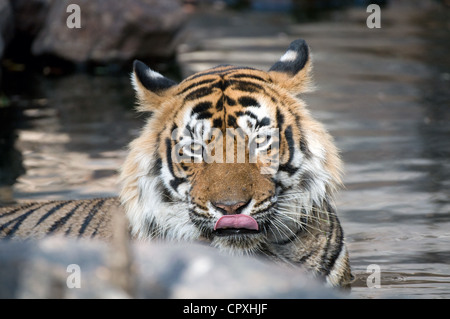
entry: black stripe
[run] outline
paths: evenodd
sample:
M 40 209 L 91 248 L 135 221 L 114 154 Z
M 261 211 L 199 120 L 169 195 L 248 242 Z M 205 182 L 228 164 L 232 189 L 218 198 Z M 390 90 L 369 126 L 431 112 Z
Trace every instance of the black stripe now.
M 198 206 L 191 209 L 190 208 L 189 213 L 192 219 L 192 215 L 193 215 L 200 218 L 201 221 L 204 221 L 205 218 L 212 219 L 207 212 L 208 210 L 208 208 L 197 203 L 194 205 Z M 200 212 L 196 211 L 195 208 L 199 208 L 200 210 Z
M 235 112 L 235 114 L 238 118 L 239 117 L 245 115 L 246 115 L 252 118 L 253 119 L 258 120 L 257 116 L 253 113 L 249 111 L 244 112 L 240 111 Z
M 84 221 L 79 231 L 79 237 L 81 237 L 85 231 L 88 226 L 89 226 L 90 222 L 95 216 L 103 205 L 106 200 L 107 199 L 101 199 L 103 200 L 98 200 L 100 201 L 96 203 L 89 212 Z
M 213 120 L 213 127 L 217 128 L 221 128 L 223 124 L 223 123 L 222 119 L 218 118 L 217 118 Z
M 81 202 L 79 203 L 65 215 L 58 220 L 54 222 L 50 228 L 48 228 L 47 233 L 52 233 L 56 230 L 60 228 L 66 224 L 66 223 L 80 206 L 83 204 L 86 204 L 83 202 Z
M 232 115 L 228 115 L 227 123 L 227 127 L 231 127 L 236 128 L 237 126 L 236 117 Z
M 212 113 L 208 112 L 202 112 L 204 113 L 200 113 L 196 118 L 198 120 L 206 119 L 210 119 L 213 115 Z
M 312 156 L 311 151 L 310 152 L 305 136 L 302 129 L 299 125 L 300 135 L 300 149 L 305 156 L 306 159 L 308 159 Z
M 12 237 L 22 223 L 27 217 L 29 215 L 21 215 L 21 216 L 14 219 L 0 226 L 0 232 L 4 230 L 6 227 L 15 222 L 17 222 L 16 223 L 11 230 L 7 233 L 6 238 Z M 30 212 L 37 210 L 35 209 Z
M 307 145 L 307 143 L 304 132 L 303 131 L 301 123 L 301 119 L 299 115 L 297 114 L 295 114 L 296 127 L 297 127 L 300 133 L 300 139 L 299 146 L 301 151 L 305 156 L 305 158 L 310 158 L 311 154 L 311 153 Z
M 223 110 L 225 97 L 223 93 L 222 95 L 218 100 L 215 107 L 218 112 L 219 112 Z
M 156 183 L 156 188 L 157 192 L 161 195 L 161 198 L 162 202 L 169 203 L 173 203 L 175 200 L 172 196 L 169 189 L 168 190 L 162 181 L 158 181 L 157 185 Z
M 252 82 L 246 81 L 236 81 L 234 82 L 233 83 L 233 88 L 236 90 L 253 93 L 263 91 L 265 91 L 263 87 L 260 85 Z
M 305 153 L 306 158 L 308 158 L 311 154 L 304 138 L 301 138 L 300 141 L 300 150 L 301 150 L 304 155 Z
M 248 78 L 258 80 L 263 82 L 267 82 L 266 80 L 260 77 L 255 75 L 248 74 L 242 73 L 244 74 L 234 74 L 229 77 L 233 79 L 238 78 Z
M 174 173 L 171 150 L 171 140 L 167 137 L 165 141 L 166 143 L 166 158 L 168 167 L 171 174 L 174 178 L 174 179 L 170 181 L 170 186 L 176 191 L 178 186 L 186 180 L 183 178 L 176 177 Z
M 277 124 L 277 128 L 278 127 L 280 132 L 284 129 L 282 129 L 284 122 L 284 116 L 277 107 L 276 118 Z
M 283 185 L 284 180 L 282 180 L 274 179 L 275 186 L 278 188 L 280 188 L 279 195 L 283 195 L 286 192 L 293 189 L 294 187 L 295 186 L 290 184 L 288 185 Z
M 2 231 L 8 226 L 14 223 L 15 222 L 14 226 L 12 228 L 7 234 L 6 238 L 8 238 L 12 237 L 19 228 L 25 219 L 34 212 L 39 209 L 43 207 L 53 203 L 54 202 L 50 202 L 37 206 L 39 207 L 33 208 L 31 209 L 17 217 L 18 218 L 13 219 L 6 223 L 0 226 L 0 231 Z
M 218 79 L 205 79 L 207 80 L 203 80 L 190 85 L 182 90 L 182 91 L 177 94 L 178 95 L 180 95 L 197 86 L 203 85 L 204 84 L 213 82 L 217 80 Z
M 230 69 L 232 69 L 232 67 L 228 65 L 220 65 L 218 66 L 213 68 L 207 71 L 201 72 L 193 75 L 186 79 L 188 81 L 194 80 L 195 79 L 199 77 L 211 75 L 223 74 L 229 72 Z M 221 69 L 225 67 L 230 67 L 225 69 Z
M 193 75 L 187 79 L 185 80 L 189 81 L 197 78 L 203 76 L 220 74 L 224 76 L 235 71 L 240 70 L 255 70 L 254 68 L 246 67 L 237 67 L 229 65 L 220 65 L 218 66 L 213 68 L 208 71 L 203 72 L 196 74 Z
M 256 107 L 260 107 L 259 103 L 253 98 L 248 96 L 243 96 L 239 98 L 238 101 L 243 107 L 249 107 L 251 106 Z
M 107 214 L 105 213 L 104 213 L 100 216 L 99 221 L 96 226 L 94 231 L 91 235 L 90 238 L 94 238 L 97 234 L 100 228 L 104 222 L 105 218 Z
M 285 131 L 284 135 L 288 144 L 289 158 L 287 162 L 283 164 L 282 163 L 279 167 L 280 170 L 288 172 L 289 176 L 293 175 L 294 173 L 298 171 L 299 168 L 292 165 L 291 162 L 294 156 L 295 149 L 295 145 L 293 137 L 292 128 L 290 124 L 285 130 Z
M 211 88 L 216 88 L 223 92 L 224 91 L 232 84 L 230 81 L 225 81 L 222 76 L 221 79 L 221 80 L 216 83 L 212 85 L 211 84 Z
M 329 274 L 333 267 L 342 250 L 343 246 L 343 231 L 340 224 L 335 212 L 331 205 L 327 204 L 327 211 L 330 217 L 330 232 L 327 238 L 327 244 L 321 259 L 326 266 L 324 270 L 324 275 L 326 276 Z M 334 243 L 331 242 L 332 238 L 335 233 L 336 238 Z
M 212 107 L 212 103 L 210 102 L 199 102 L 194 108 L 193 106 L 192 113 L 190 114 L 202 113 L 208 110 Z
M 158 155 L 154 163 L 154 164 L 151 168 L 149 172 L 149 175 L 152 176 L 159 176 L 162 168 L 162 161 L 160 157 Z
M 286 172 L 291 176 L 297 172 L 299 168 L 297 167 L 295 167 L 290 164 L 283 164 L 279 166 L 279 170 L 282 171 Z
M 176 191 L 179 185 L 183 183 L 185 181 L 184 179 L 176 178 L 172 180 L 169 183 L 170 186 Z
M 323 250 L 323 251 L 322 255 L 320 259 L 321 261 L 321 265 L 322 273 L 326 276 L 329 272 L 330 271 L 329 262 L 328 256 L 332 237 L 334 233 L 334 226 L 335 228 L 334 222 L 335 221 L 330 218 L 328 218 L 329 225 L 326 244 Z M 328 211 L 326 205 L 325 204 L 325 208 L 328 213 Z
M 146 233 L 149 238 L 153 238 L 162 235 L 161 231 L 157 224 L 154 220 L 150 221 L 150 223 L 147 219 L 145 222 Z
M 213 228 L 211 224 L 211 218 L 204 213 L 200 213 L 194 210 L 195 209 L 190 209 L 189 212 L 190 221 L 201 231 L 201 235 L 206 238 L 210 239 L 213 235 Z
M 104 216 L 103 216 L 96 227 L 95 228 L 94 232 L 91 234 L 90 238 L 94 238 L 97 234 L 97 232 L 100 226 L 103 222 Z
M 234 106 L 236 105 L 236 101 L 228 96 L 227 95 L 223 95 L 225 96 L 225 100 L 228 105 L 230 106 Z
M 31 203 L 33 204 L 29 204 L 22 206 L 20 206 L 12 210 L 1 215 L 0 214 L 0 218 L 3 218 L 12 215 L 21 210 L 32 207 L 36 205 L 36 203 Z
M 306 262 L 311 256 L 315 254 L 318 248 L 316 247 L 315 249 L 311 249 L 308 253 L 302 256 L 297 262 L 298 264 L 302 264 Z
M 69 226 L 65 233 L 66 237 L 67 236 L 71 233 L 72 227 L 73 226 Z
M 176 178 L 175 174 L 174 176 L 174 171 L 172 165 L 173 165 L 172 161 L 171 146 L 171 139 L 167 138 L 166 137 L 165 143 L 166 141 L 166 158 L 168 167 L 170 172 L 172 176 Z
M 34 227 L 38 226 L 40 224 L 50 216 L 56 212 L 63 207 L 70 203 L 72 201 L 65 201 L 61 203 L 60 203 L 52 208 L 45 214 L 41 217 Z
M 257 122 L 256 128 L 258 128 L 262 126 L 269 126 L 271 122 L 269 118 L 268 117 L 264 117 L 264 118 Z
M 196 100 L 208 95 L 210 95 L 212 92 L 212 88 L 210 87 L 203 87 L 193 91 L 187 95 L 186 94 L 185 101 L 187 101 Z
M 295 145 L 293 137 L 292 128 L 292 126 L 290 125 L 286 127 L 285 132 L 285 137 L 287 141 L 288 145 L 289 153 L 289 158 L 287 163 L 290 163 L 292 160 L 294 155 L 295 149 Z

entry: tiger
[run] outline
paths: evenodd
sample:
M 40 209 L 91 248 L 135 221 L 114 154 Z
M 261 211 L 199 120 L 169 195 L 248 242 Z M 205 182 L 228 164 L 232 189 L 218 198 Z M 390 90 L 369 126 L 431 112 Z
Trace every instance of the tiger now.
M 118 197 L 84 200 L 50 201 L 0 209 L 0 238 L 26 237 L 39 238 L 47 235 L 61 233 L 70 236 L 107 239 L 111 237 L 111 207 L 118 207 L 127 216 L 131 238 L 144 241 L 155 240 L 184 241 L 205 243 L 229 254 L 260 256 L 276 262 L 306 269 L 333 287 L 349 287 L 352 276 L 343 230 L 337 215 L 334 200 L 336 192 L 342 185 L 342 162 L 333 139 L 324 126 L 312 117 L 300 95 L 313 89 L 310 49 L 305 40 L 297 39 L 290 44 L 286 52 L 267 72 L 249 67 L 222 65 L 196 73 L 178 83 L 149 68 L 144 62 L 134 60 L 131 82 L 136 94 L 137 111 L 148 113 L 148 118 L 138 137 L 129 144 L 128 153 L 120 170 L 121 191 Z

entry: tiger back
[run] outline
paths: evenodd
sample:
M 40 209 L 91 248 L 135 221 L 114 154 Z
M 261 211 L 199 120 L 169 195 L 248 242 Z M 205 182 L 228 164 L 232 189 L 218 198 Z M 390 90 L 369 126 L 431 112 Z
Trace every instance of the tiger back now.
M 333 286 L 348 286 L 352 278 L 343 233 L 333 202 L 335 193 L 341 184 L 341 162 L 332 139 L 323 126 L 311 116 L 304 102 L 296 96 L 311 89 L 311 60 L 306 42 L 300 39 L 292 42 L 285 54 L 267 72 L 251 68 L 223 65 L 192 75 L 179 84 L 152 70 L 140 61 L 135 61 L 131 78 L 141 112 L 148 112 L 149 117 L 138 138 L 130 143 L 128 155 L 121 169 L 120 179 L 122 187 L 119 199 L 60 202 L 0 210 L 0 237 L 35 236 L 59 231 L 70 235 L 108 238 L 110 219 L 107 205 L 120 206 L 126 212 L 132 237 L 142 240 L 163 239 L 180 241 L 202 241 L 225 252 L 236 255 L 259 255 L 277 262 L 304 267 Z
M 105 198 L 82 200 L 66 200 L 39 202 L 23 204 L 15 206 L 0 207 L 0 238 L 8 239 L 15 238 L 30 238 L 39 239 L 49 235 L 64 234 L 62 235 L 80 238 L 92 238 L 96 237 L 110 240 L 112 236 L 112 215 L 120 206 L 120 202 L 116 196 L 116 198 Z

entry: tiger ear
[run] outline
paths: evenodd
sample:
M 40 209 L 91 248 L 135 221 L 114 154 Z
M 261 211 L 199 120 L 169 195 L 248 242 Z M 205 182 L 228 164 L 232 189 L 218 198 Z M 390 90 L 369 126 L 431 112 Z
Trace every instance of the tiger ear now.
M 294 95 L 312 90 L 312 81 L 310 73 L 312 67 L 309 55 L 309 47 L 303 39 L 299 39 L 292 42 L 283 56 L 270 68 L 269 73 L 273 81 Z
M 133 72 L 131 76 L 131 81 L 140 104 L 138 108 L 139 111 L 152 111 L 160 105 L 166 94 L 168 89 L 178 84 L 177 83 L 165 77 L 159 73 L 150 69 L 146 64 L 136 59 L 133 64 Z

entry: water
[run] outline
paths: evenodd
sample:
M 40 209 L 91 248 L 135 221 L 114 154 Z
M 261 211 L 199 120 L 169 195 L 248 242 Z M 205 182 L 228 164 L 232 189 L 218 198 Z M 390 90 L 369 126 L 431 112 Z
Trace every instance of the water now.
M 382 29 L 367 29 L 365 21 L 368 15 L 363 7 L 333 12 L 324 20 L 299 24 L 286 13 L 209 11 L 208 16 L 198 11 L 184 30 L 178 56 L 179 65 L 184 76 L 221 63 L 229 63 L 267 69 L 278 59 L 293 39 L 300 37 L 306 39 L 312 50 L 314 61 L 314 74 L 317 90 L 304 96 L 314 116 L 324 123 L 336 140 L 345 164 L 345 189 L 340 192 L 337 202 L 340 218 L 345 232 L 353 270 L 356 276 L 351 296 L 355 298 L 450 298 L 450 138 L 449 112 L 450 100 L 450 71 L 449 50 L 450 42 L 449 9 L 426 2 L 397 2 L 382 10 Z M 132 109 L 135 100 L 127 76 L 99 76 L 76 74 L 57 78 L 38 76 L 20 83 L 30 83 L 28 89 L 12 87 L 10 97 L 19 111 L 8 113 L 8 118 L 18 119 L 13 139 L 15 150 L 10 150 L 12 175 L 21 175 L 11 188 L 3 187 L 2 198 L 19 201 L 42 199 L 85 198 L 117 194 L 116 171 L 125 156 L 127 143 L 137 134 L 146 116 L 137 116 Z M 369 265 L 377 265 L 381 273 L 381 288 L 369 288 L 367 282 Z
M 118 193 L 117 176 L 117 168 L 121 165 L 126 154 L 126 146 L 138 133 L 144 118 L 133 113 L 134 99 L 128 77 L 122 76 L 107 77 L 82 74 L 76 74 L 57 78 L 48 78 L 35 75 L 30 81 L 33 91 L 20 95 L 12 95 L 11 99 L 17 111 L 9 115 L 10 121 L 17 121 L 19 127 L 16 131 L 15 149 L 21 153 L 14 168 L 21 171 L 19 166 L 24 167 L 25 173 L 21 175 L 13 186 L 13 199 L 9 198 L 10 194 L 4 185 L 3 190 L 4 201 L 23 200 L 90 198 L 100 196 L 112 196 Z M 18 83 L 28 83 L 22 79 Z

